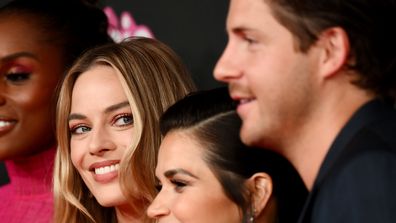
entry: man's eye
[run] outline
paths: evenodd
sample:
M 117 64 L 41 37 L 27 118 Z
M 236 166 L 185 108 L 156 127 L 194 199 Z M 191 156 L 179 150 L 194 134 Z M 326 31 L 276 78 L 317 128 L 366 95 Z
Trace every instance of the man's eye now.
M 244 37 L 244 40 L 249 44 L 253 44 L 257 42 L 253 39 L 248 37 Z
M 115 125 L 120 127 L 129 125 L 133 124 L 134 121 L 132 115 L 130 114 L 120 114 L 122 115 L 118 115 L 115 119 L 114 124 Z
M 31 74 L 26 72 L 18 72 L 16 73 L 10 73 L 6 74 L 5 78 L 7 78 L 5 79 L 11 82 L 17 83 L 25 81 L 29 79 Z

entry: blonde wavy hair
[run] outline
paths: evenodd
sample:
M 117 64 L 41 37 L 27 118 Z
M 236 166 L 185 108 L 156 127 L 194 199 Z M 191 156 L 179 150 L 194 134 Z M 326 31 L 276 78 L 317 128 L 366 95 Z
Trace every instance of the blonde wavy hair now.
M 97 65 L 111 66 L 116 72 L 131 106 L 134 123 L 133 144 L 126 153 L 120 167 L 120 182 L 121 188 L 128 201 L 136 213 L 142 216 L 143 222 L 153 222 L 145 216 L 146 209 L 156 195 L 154 170 L 155 170 L 157 151 L 161 141 L 161 136 L 159 128 L 159 118 L 168 107 L 195 89 L 193 81 L 180 59 L 169 47 L 157 40 L 146 38 L 131 38 L 119 43 L 109 44 L 89 50 L 76 61 L 67 74 L 59 91 L 56 116 L 58 148 L 56 156 L 54 175 L 55 222 L 61 223 L 108 222 L 117 222 L 114 208 L 103 207 L 94 199 L 77 171 L 72 164 L 70 154 L 70 134 L 68 124 L 68 117 L 71 107 L 71 98 L 73 87 L 77 78 L 83 73 Z

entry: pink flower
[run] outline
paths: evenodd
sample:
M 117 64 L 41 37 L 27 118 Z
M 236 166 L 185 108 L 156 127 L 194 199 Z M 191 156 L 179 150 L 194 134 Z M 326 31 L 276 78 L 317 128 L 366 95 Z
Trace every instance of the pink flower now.
M 109 25 L 108 29 L 108 33 L 115 42 L 119 42 L 128 37 L 135 36 L 141 36 L 145 37 L 154 38 L 154 36 L 149 27 L 142 25 L 137 25 L 131 14 L 129 12 L 125 11 L 122 12 L 119 20 L 113 9 L 108 6 L 103 9 L 108 19 Z

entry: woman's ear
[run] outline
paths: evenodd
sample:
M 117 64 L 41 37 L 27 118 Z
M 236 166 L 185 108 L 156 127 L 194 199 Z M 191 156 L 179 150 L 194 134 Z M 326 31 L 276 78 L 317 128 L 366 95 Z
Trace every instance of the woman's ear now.
M 267 205 L 271 196 L 273 188 L 273 185 L 271 177 L 267 174 L 262 172 L 258 173 L 256 173 L 247 180 L 247 186 L 250 192 L 251 204 L 251 208 L 252 206 L 254 214 L 257 216 L 262 212 Z

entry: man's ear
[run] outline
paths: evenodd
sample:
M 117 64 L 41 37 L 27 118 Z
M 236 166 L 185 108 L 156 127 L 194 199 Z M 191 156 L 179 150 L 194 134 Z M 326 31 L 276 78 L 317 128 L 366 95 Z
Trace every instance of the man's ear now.
M 323 78 L 327 78 L 332 76 L 339 71 L 343 69 L 348 62 L 350 50 L 350 45 L 348 36 L 346 32 L 342 28 L 338 27 L 332 27 L 323 31 L 318 38 L 317 45 L 321 49 L 320 58 L 319 64 L 320 74 Z
M 252 207 L 255 214 L 257 216 L 263 211 L 266 206 L 267 205 L 272 193 L 273 189 L 273 185 L 271 177 L 268 174 L 260 172 L 261 173 L 256 173 L 247 180 L 247 186 L 250 192 L 251 203 L 251 207 Z

